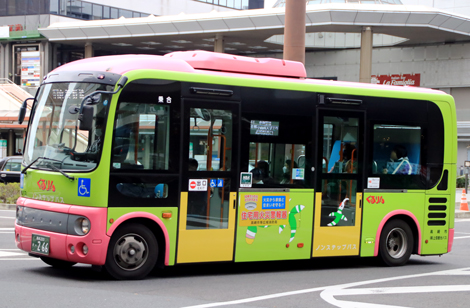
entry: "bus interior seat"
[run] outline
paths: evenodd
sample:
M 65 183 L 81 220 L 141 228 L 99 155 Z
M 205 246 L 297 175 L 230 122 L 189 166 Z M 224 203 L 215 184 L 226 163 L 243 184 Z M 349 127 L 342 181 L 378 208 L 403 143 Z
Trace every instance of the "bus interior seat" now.
M 336 140 L 333 145 L 331 152 L 331 154 L 328 165 L 328 171 L 332 169 L 335 165 L 336 162 L 340 160 L 341 141 L 340 140 Z

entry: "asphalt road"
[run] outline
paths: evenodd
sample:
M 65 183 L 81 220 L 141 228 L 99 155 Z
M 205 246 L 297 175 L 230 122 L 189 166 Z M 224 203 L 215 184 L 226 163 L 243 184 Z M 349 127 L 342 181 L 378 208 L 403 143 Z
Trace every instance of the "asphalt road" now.
M 153 274 L 147 279 L 139 281 L 115 281 L 85 265 L 77 265 L 67 270 L 54 269 L 16 249 L 13 236 L 14 211 L 0 210 L 0 307 L 114 307 L 292 307 L 342 307 L 347 308 L 414 307 L 419 308 L 470 307 L 470 219 L 456 220 L 456 231 L 453 252 L 442 256 L 422 257 L 414 256 L 406 266 L 394 268 L 383 267 L 374 258 L 326 258 L 307 261 L 230 264 L 193 265 L 170 268 Z

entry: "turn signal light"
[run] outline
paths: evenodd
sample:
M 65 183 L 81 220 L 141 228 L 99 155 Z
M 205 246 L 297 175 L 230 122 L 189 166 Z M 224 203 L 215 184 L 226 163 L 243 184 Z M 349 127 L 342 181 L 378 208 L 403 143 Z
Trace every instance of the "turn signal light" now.
M 163 214 L 162 212 L 162 217 L 168 219 L 172 217 L 172 213 L 168 212 L 164 212 Z
M 298 242 L 297 247 L 300 248 L 304 247 L 304 244 L 303 243 L 299 243 Z

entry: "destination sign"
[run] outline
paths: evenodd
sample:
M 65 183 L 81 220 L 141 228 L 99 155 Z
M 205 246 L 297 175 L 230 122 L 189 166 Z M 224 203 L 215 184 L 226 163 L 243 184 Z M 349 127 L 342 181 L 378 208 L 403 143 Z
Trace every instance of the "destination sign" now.
M 253 135 L 263 135 L 274 136 L 278 136 L 279 132 L 279 122 L 275 121 L 263 121 L 253 120 L 251 121 L 250 130 L 250 134 Z

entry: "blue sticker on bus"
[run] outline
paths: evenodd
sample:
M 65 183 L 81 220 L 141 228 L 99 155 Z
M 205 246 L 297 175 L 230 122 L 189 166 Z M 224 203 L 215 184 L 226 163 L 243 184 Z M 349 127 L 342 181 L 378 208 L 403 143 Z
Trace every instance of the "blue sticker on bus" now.
M 263 196 L 262 199 L 262 209 L 285 209 L 286 207 L 286 197 L 284 196 Z
M 224 185 L 224 180 L 222 179 L 218 179 L 217 182 L 217 187 L 223 187 Z
M 216 181 L 216 179 L 211 179 L 210 182 L 209 186 L 212 188 L 213 188 L 217 186 Z
M 78 196 L 83 197 L 90 197 L 91 178 L 79 178 L 78 181 Z

